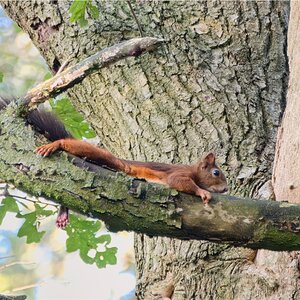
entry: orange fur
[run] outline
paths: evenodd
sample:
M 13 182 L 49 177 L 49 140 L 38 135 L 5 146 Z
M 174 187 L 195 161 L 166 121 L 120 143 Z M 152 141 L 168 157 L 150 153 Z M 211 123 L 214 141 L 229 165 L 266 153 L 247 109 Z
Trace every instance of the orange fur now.
M 148 180 L 149 181 L 162 184 L 166 184 L 165 180 L 165 176 L 166 177 L 164 172 L 151 169 L 146 167 L 140 166 L 130 166 L 130 170 L 129 170 L 125 173 L 130 176 Z
M 211 152 L 196 164 L 192 165 L 175 165 L 151 162 L 143 162 L 124 160 L 118 158 L 108 151 L 86 142 L 70 138 L 58 140 L 49 144 L 41 146 L 36 149 L 37 153 L 43 156 L 48 156 L 59 149 L 64 150 L 73 155 L 85 158 L 100 165 L 108 167 L 117 171 L 121 171 L 131 176 L 144 179 L 148 181 L 163 184 L 180 191 L 196 195 L 201 197 L 206 204 L 211 198 L 210 192 L 223 192 L 227 191 L 227 185 L 225 177 L 215 163 L 215 156 Z

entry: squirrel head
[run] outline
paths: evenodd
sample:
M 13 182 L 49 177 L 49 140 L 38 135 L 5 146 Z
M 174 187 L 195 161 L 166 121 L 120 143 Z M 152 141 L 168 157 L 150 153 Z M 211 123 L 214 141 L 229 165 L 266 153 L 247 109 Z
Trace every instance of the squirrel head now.
M 196 180 L 198 185 L 202 188 L 207 190 L 211 192 L 224 193 L 228 191 L 228 187 L 226 179 L 223 173 L 215 163 L 215 157 L 214 153 L 210 152 L 204 156 L 196 165 L 197 168 L 196 173 Z

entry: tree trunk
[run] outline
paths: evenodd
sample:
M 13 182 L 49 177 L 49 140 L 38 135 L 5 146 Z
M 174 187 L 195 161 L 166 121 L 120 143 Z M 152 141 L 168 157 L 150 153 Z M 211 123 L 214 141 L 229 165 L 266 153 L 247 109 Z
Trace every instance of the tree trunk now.
M 291 9 L 288 39 L 288 53 L 290 70 L 289 87 L 287 95 L 287 104 L 277 138 L 276 151 L 272 178 L 275 196 L 277 201 L 284 199 L 290 202 L 299 203 L 300 165 L 299 157 L 300 151 L 300 139 L 299 132 L 300 128 L 299 117 L 300 113 L 299 92 L 300 56 L 300 34 L 299 30 L 300 18 L 300 3 L 297 1 L 291 1 Z M 275 274 L 282 274 L 279 278 L 278 293 L 282 299 L 300 299 L 299 261 L 300 252 L 281 252 L 276 253 L 260 249 L 257 255 L 256 264 L 259 269 L 264 269 Z
M 286 40 L 289 2 L 249 1 L 146 1 L 132 4 L 145 35 L 162 38 L 168 41 L 164 49 L 137 59 L 128 59 L 85 79 L 80 86 L 75 86 L 70 93 L 73 102 L 95 129 L 105 147 L 122 158 L 177 163 L 195 162 L 204 151 L 213 150 L 217 153 L 219 163 L 225 171 L 232 187 L 229 193 L 244 196 L 270 198 L 272 194 L 270 179 L 275 147 L 276 133 L 285 104 L 288 71 L 286 49 Z M 279 272 L 275 273 L 267 267 L 253 263 L 254 251 L 205 242 L 172 240 L 167 238 L 152 238 L 137 234 L 135 244 L 137 271 L 137 294 L 139 299 L 154 299 L 161 294 L 168 296 L 173 292 L 173 299 L 289 299 L 296 291 L 295 281 L 287 282 L 286 266 L 278 263 Z M 15 1 L 1 0 L 6 10 L 30 36 L 45 58 L 51 69 L 55 71 L 69 58 L 73 58 L 72 64 L 109 45 L 138 35 L 139 31 L 126 1 L 99 3 L 100 17 L 97 21 L 89 20 L 88 28 L 81 28 L 76 24 L 70 24 L 68 10 L 70 3 L 62 1 Z

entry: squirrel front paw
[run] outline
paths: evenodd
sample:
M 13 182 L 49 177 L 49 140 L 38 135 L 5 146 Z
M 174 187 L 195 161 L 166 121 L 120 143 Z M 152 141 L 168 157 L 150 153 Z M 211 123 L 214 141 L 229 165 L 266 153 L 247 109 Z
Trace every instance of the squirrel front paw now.
M 210 192 L 205 190 L 202 190 L 202 189 L 198 191 L 197 195 L 201 197 L 204 204 L 208 204 L 212 197 Z
M 36 153 L 44 157 L 46 157 L 50 155 L 54 152 L 59 148 L 59 144 L 58 146 L 55 142 L 53 143 L 52 143 L 40 146 L 37 148 L 35 150 Z

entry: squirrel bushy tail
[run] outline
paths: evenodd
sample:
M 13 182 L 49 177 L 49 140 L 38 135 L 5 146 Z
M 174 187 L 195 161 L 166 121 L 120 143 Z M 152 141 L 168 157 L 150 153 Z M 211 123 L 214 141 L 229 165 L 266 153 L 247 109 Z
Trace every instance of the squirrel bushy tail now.
M 27 120 L 29 124 L 33 125 L 36 130 L 47 137 L 49 140 L 54 141 L 61 139 L 70 138 L 72 138 L 72 136 L 66 129 L 64 125 L 52 112 L 43 110 L 41 109 L 36 109 L 34 110 L 29 112 L 28 117 L 27 115 Z
M 52 112 L 39 109 L 34 110 L 30 111 L 26 118 L 29 124 L 33 126 L 35 130 L 46 136 L 49 140 L 54 141 L 67 138 L 72 138 L 72 136 L 66 129 L 64 125 Z M 12 97 L 10 98 L 0 97 L 0 110 L 1 110 L 8 106 L 12 101 L 16 101 L 16 99 Z

